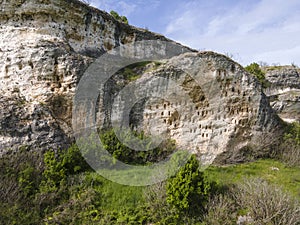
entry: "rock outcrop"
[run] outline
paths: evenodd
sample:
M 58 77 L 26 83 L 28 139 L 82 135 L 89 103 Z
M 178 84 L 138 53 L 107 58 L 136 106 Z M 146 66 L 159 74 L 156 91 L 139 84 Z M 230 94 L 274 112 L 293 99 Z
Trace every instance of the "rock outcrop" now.
M 72 139 L 71 119 L 72 103 L 77 83 L 87 67 L 96 58 L 105 52 L 119 46 L 141 40 L 157 40 L 170 41 L 163 36 L 127 25 L 116 21 L 110 14 L 88 6 L 79 1 L 73 0 L 68 1 L 60 0 L 0 0 L 0 31 L 1 35 L 0 44 L 0 153 L 9 149 L 28 148 L 32 147 L 41 149 L 50 148 L 58 149 L 66 147 Z
M 266 80 L 269 82 L 270 86 L 264 90 L 264 91 L 269 98 L 271 105 L 275 110 L 281 118 L 287 122 L 291 122 L 296 121 L 300 122 L 300 69 L 294 66 L 272 66 L 268 67 L 262 67 L 266 74 Z
M 130 88 L 130 96 L 159 96 L 155 98 L 139 99 L 134 106 L 128 92 L 118 93 L 125 87 L 126 83 L 115 77 L 110 78 L 110 85 L 104 89 L 109 93 L 114 93 L 107 102 L 114 102 L 113 105 L 106 104 L 99 113 L 101 125 L 105 125 L 105 121 L 109 121 L 113 118 L 120 117 L 134 107 L 129 117 L 130 126 L 135 129 L 159 136 L 171 137 L 175 140 L 180 148 L 186 149 L 201 156 L 204 162 L 212 162 L 229 163 L 246 160 L 249 156 L 253 157 L 267 154 L 258 146 L 271 143 L 270 137 L 276 139 L 276 135 L 280 134 L 282 126 L 281 121 L 269 104 L 268 100 L 262 91 L 261 86 L 254 76 L 247 73 L 241 66 L 225 56 L 211 52 L 201 52 L 197 53 L 186 53 L 163 62 L 160 66 L 151 65 Z
M 87 6 L 79 1 L 49 0 L 0 0 L 1 5 L 0 26 L 1 37 L 0 46 L 0 153 L 21 148 L 35 149 L 64 148 L 73 141 L 72 118 L 73 100 L 77 86 L 85 71 L 96 58 L 116 47 L 143 40 L 152 40 L 171 41 L 160 35 L 120 23 L 104 12 Z M 204 162 L 233 162 L 246 159 L 242 155 L 252 154 L 249 149 L 261 138 L 268 134 L 276 135 L 280 131 L 281 121 L 271 107 L 257 80 L 239 65 L 225 56 L 209 52 L 193 53 L 189 52 L 170 59 L 151 64 L 147 69 L 140 69 L 140 75 L 131 80 L 142 87 L 139 92 L 163 91 L 160 99 L 146 99 L 133 107 L 130 116 L 130 123 L 133 128 L 151 133 L 160 133 L 176 140 L 179 146 L 202 156 Z M 99 102 L 98 122 L 103 126 L 111 126 L 107 121 L 113 120 L 113 104 L 118 104 L 118 114 L 121 115 L 128 105 L 125 98 L 112 99 L 130 82 L 123 76 L 113 76 Z M 191 50 L 176 43 L 184 52 Z M 173 93 L 166 98 L 163 94 L 169 91 Z M 256 155 L 264 154 L 256 151 Z

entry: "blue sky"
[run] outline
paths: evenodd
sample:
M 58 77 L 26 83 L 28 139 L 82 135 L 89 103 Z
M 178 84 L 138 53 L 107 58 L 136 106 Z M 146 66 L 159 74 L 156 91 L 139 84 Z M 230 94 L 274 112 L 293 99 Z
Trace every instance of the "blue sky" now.
M 269 64 L 275 64 L 288 65 L 292 63 L 300 66 L 300 0 L 188 0 L 184 1 L 180 0 L 166 0 L 162 1 L 156 0 L 123 0 L 119 1 L 113 0 L 91 0 L 91 5 L 106 11 L 115 10 L 121 15 L 125 15 L 128 19 L 130 24 L 150 30 L 164 35 L 183 44 L 199 50 L 211 50 L 232 56 L 235 60 L 244 65 L 254 62 L 266 62 Z

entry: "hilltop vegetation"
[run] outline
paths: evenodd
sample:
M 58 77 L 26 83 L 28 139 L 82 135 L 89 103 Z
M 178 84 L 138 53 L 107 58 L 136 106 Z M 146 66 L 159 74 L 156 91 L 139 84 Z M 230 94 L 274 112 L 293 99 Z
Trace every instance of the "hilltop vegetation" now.
M 258 63 L 251 63 L 251 64 L 245 67 L 246 71 L 247 71 L 252 74 L 257 78 L 264 88 L 270 87 L 269 86 L 270 84 L 269 83 L 266 79 L 265 77 L 265 73 L 260 67 Z
M 112 10 L 110 13 L 114 18 L 120 22 L 127 24 L 128 24 L 128 20 L 127 17 L 123 16 L 120 16 L 117 12 Z

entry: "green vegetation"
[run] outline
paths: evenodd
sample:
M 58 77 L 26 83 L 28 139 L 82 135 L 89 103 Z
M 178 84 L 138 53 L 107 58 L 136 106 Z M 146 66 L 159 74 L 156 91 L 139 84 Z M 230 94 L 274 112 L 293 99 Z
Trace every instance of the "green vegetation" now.
M 156 69 L 157 67 L 161 65 L 161 63 L 160 62 L 144 61 L 142 62 L 138 62 L 127 66 L 118 71 L 117 74 L 121 74 L 123 75 L 125 80 L 132 81 L 134 81 L 141 77 L 144 72 L 149 71 L 146 69 L 152 68 Z M 146 66 L 149 65 L 149 67 Z
M 120 22 L 127 24 L 128 24 L 128 20 L 125 16 L 121 16 L 116 12 L 112 10 L 110 13 L 114 18 Z
M 210 188 L 203 174 L 199 169 L 199 164 L 195 156 L 192 156 L 190 160 L 187 162 L 185 166 L 180 169 L 176 176 L 170 179 L 167 183 L 167 202 L 178 211 L 179 215 L 182 213 L 186 213 L 189 215 L 196 215 L 200 213 L 206 201 L 208 196 L 208 192 Z
M 164 159 L 176 150 L 175 141 L 168 140 L 163 142 L 160 146 L 150 150 L 152 144 L 151 139 L 147 138 L 143 133 L 135 133 L 136 138 L 141 141 L 140 143 L 136 142 L 135 141 L 135 145 L 141 146 L 139 149 L 144 146 L 146 146 L 146 151 L 137 151 L 130 148 L 125 145 L 126 142 L 130 144 L 131 137 L 127 132 L 121 132 L 120 134 L 123 138 L 124 143 L 121 143 L 113 130 L 105 132 L 101 135 L 101 139 L 104 146 L 107 151 L 115 158 L 119 160 L 128 164 L 144 165 L 149 163 L 158 162 Z M 142 141 L 147 142 L 143 144 Z
M 295 145 L 296 145 L 300 146 L 300 124 L 296 122 L 289 124 L 286 133 L 285 131 L 284 140 L 289 141 L 293 141 Z
M 164 182 L 158 182 L 165 171 L 158 171 L 153 178 L 157 183 L 146 187 L 136 187 L 117 184 L 105 179 L 91 169 L 82 157 L 80 152 L 76 145 L 72 145 L 69 149 L 57 152 L 50 150 L 43 154 L 30 152 L 25 145 L 17 154 L 8 154 L 0 159 L 0 224 L 125 224 L 221 224 L 236 224 L 238 216 L 249 215 L 253 224 L 296 224 L 300 219 L 300 210 L 299 206 L 300 194 L 300 167 L 292 166 L 290 161 L 280 156 L 294 154 L 287 149 L 281 150 L 278 159 L 263 159 L 249 163 L 221 167 L 215 166 L 210 166 L 203 172 L 199 170 L 199 164 L 195 156 L 191 157 L 185 165 L 174 175 Z M 135 165 L 139 164 L 146 165 L 159 161 L 175 150 L 175 146 L 172 141 L 168 141 L 157 149 L 141 155 L 133 152 L 117 140 L 116 136 L 111 130 L 100 136 L 109 150 L 116 158 Z M 291 146 L 299 146 L 299 124 L 295 123 L 287 127 L 283 140 Z M 145 135 L 136 133 L 134 136 L 148 140 Z M 130 171 L 124 171 L 120 175 L 120 180 Z M 180 155 L 171 159 L 175 162 L 180 160 Z M 136 170 L 137 173 L 144 172 Z
M 263 72 L 259 65 L 260 64 L 255 63 L 251 63 L 251 64 L 245 67 L 246 71 L 247 71 L 255 76 L 260 82 L 264 88 L 266 88 L 270 86 L 269 82 L 265 79 L 265 72 Z
M 285 163 L 290 166 L 294 166 L 300 168 L 300 124 L 296 122 L 293 123 L 289 124 L 288 124 L 285 132 L 283 138 L 282 142 L 279 147 L 279 150 L 277 154 L 277 158 Z
M 209 168 L 204 171 L 210 181 L 216 183 L 221 186 L 226 186 L 239 183 L 245 179 L 254 178 L 260 178 L 269 182 L 275 185 L 282 186 L 282 188 L 300 199 L 300 168 L 290 167 L 279 161 L 270 159 L 262 159 L 255 162 L 241 164 L 222 167 L 213 166 L 207 167 Z

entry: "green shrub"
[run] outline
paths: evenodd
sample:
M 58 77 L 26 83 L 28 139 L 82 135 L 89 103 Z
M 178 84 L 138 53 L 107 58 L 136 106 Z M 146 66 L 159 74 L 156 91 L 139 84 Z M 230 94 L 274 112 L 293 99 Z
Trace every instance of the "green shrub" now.
M 33 195 L 37 187 L 36 188 L 35 181 L 35 168 L 33 167 L 29 164 L 30 165 L 27 165 L 25 169 L 19 172 L 18 176 L 18 180 L 19 184 L 21 187 L 23 191 L 25 196 L 28 196 Z
M 279 158 L 288 165 L 291 166 L 295 166 L 300 167 L 300 124 L 296 122 L 289 124 L 284 134 L 283 141 L 279 147 L 280 149 L 279 154 Z
M 108 131 L 102 133 L 100 137 L 106 151 L 108 151 L 115 158 L 125 163 L 130 164 L 138 164 L 142 165 L 149 164 L 160 161 L 168 156 L 175 151 L 176 147 L 174 141 L 170 140 L 165 141 L 159 146 L 153 149 L 149 150 L 145 149 L 145 151 L 137 151 L 125 145 L 124 143 L 120 142 L 113 129 Z M 136 146 L 149 148 L 152 144 L 151 139 L 146 136 L 142 133 L 134 133 L 136 138 L 137 138 L 137 142 L 134 143 Z M 126 132 L 119 132 L 119 134 L 123 139 L 125 143 L 131 143 L 133 137 Z M 143 143 L 146 142 L 146 145 Z
M 251 64 L 245 67 L 245 70 L 254 75 L 260 82 L 264 88 L 266 88 L 270 86 L 270 83 L 266 80 L 265 76 L 265 72 L 262 71 L 259 65 L 260 64 L 255 63 L 251 63 Z
M 199 169 L 199 163 L 194 155 L 193 155 L 184 167 L 181 168 L 175 177 L 171 178 L 167 183 L 167 202 L 181 214 L 195 215 L 200 213 L 206 203 L 209 192 L 210 186 L 205 177 L 203 173 Z
M 76 145 L 73 145 L 66 150 L 62 151 L 56 156 L 54 151 L 47 151 L 44 155 L 44 160 L 45 168 L 42 175 L 43 179 L 40 185 L 41 192 L 52 192 L 57 191 L 60 186 L 61 185 L 66 182 L 67 176 L 90 170 L 89 166 L 84 159 Z
M 114 18 L 120 22 L 124 22 L 122 23 L 128 24 L 128 20 L 125 16 L 121 16 L 116 12 L 112 10 L 111 12 L 110 10 L 110 13 Z
M 287 140 L 292 140 L 296 145 L 300 146 L 300 124 L 298 122 L 294 122 L 290 124 L 289 123 L 287 130 L 284 135 L 284 139 Z

